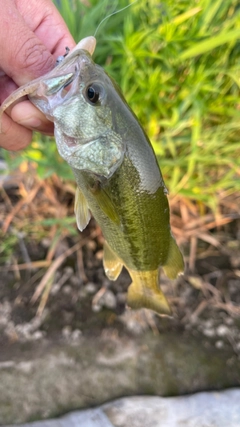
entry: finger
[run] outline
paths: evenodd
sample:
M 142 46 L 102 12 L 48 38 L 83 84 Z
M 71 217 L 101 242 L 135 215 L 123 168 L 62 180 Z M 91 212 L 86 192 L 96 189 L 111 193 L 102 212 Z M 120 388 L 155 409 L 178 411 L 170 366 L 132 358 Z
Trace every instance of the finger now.
M 71 50 L 75 45 L 75 43 L 64 20 L 52 1 L 46 0 L 38 1 L 40 0 L 31 0 L 31 8 L 29 8 L 29 0 L 21 0 L 18 7 L 19 12 L 23 16 L 25 21 L 28 26 L 54 56 L 54 58 L 65 53 L 65 47 L 69 47 Z
M 31 142 L 32 138 L 32 131 L 12 121 L 10 117 L 3 113 L 1 124 L 0 143 L 0 147 L 4 148 L 11 151 L 17 151 L 22 149 L 26 147 Z
M 62 49 L 61 53 L 64 53 L 65 47 L 61 45 L 66 43 L 68 38 L 70 43 L 74 43 L 66 27 L 62 22 L 62 19 L 53 5 L 49 0 L 44 0 L 40 2 L 33 0 L 30 3 L 23 0 L 17 3 L 20 11 L 16 9 L 15 2 L 8 0 L 12 7 L 6 7 L 1 10 L 0 43 L 0 61 L 1 67 L 8 76 L 12 78 L 17 85 L 21 85 L 37 77 L 46 73 L 54 67 L 55 59 L 50 52 L 58 53 L 58 49 Z M 25 5 L 26 10 L 21 12 L 25 13 L 24 17 L 20 14 L 22 5 Z M 6 40 L 8 40 L 8 45 L 6 50 Z M 33 32 L 36 31 L 36 36 Z
M 6 98 L 15 90 L 17 89 L 17 85 L 13 82 L 13 80 L 8 77 L 4 72 L 0 71 L 0 106 Z
M 19 103 L 12 107 L 10 115 L 13 120 L 20 125 L 29 128 L 29 129 L 38 131 L 49 135 L 53 135 L 54 128 L 53 123 L 49 121 L 43 113 L 34 106 L 31 102 L 26 100 Z
M 8 15 L 9 9 L 3 9 L 4 19 L 1 16 L 0 37 L 0 61 L 1 67 L 8 76 L 13 79 L 15 83 L 19 86 L 26 83 L 34 78 L 46 73 L 54 67 L 54 60 L 51 54 L 42 43 L 26 25 L 17 10 L 11 19 Z M 6 40 L 10 41 L 6 50 Z M 8 25 L 10 21 L 12 25 Z

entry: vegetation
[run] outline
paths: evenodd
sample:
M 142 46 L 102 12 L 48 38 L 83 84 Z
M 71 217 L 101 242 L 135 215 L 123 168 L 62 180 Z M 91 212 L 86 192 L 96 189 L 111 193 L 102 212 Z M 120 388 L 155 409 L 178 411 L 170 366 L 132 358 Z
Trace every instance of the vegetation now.
M 198 200 L 214 209 L 221 190 L 235 191 L 240 189 L 240 140 L 239 136 L 240 122 L 240 8 L 237 0 L 216 0 L 166 1 L 150 0 L 146 2 L 139 0 L 130 7 L 104 21 L 97 31 L 97 46 L 94 58 L 119 84 L 128 102 L 139 118 L 152 142 L 166 182 L 171 194 L 179 194 L 192 199 Z M 76 0 L 56 2 L 76 41 L 88 35 L 93 35 L 102 18 L 108 14 L 127 5 L 126 1 L 121 0 L 116 3 L 92 0 L 88 3 Z M 57 157 L 55 143 L 44 137 L 35 136 L 32 146 L 16 159 L 18 163 L 25 159 L 37 161 L 39 174 L 43 177 L 55 173 L 65 179 L 73 179 L 69 168 Z
M 150 138 L 159 161 L 165 182 L 170 191 L 172 211 L 171 217 L 174 234 L 181 244 L 190 240 L 189 265 L 193 270 L 198 238 L 217 248 L 223 242 L 219 237 L 208 232 L 239 218 L 240 180 L 240 12 L 238 0 L 168 0 L 160 2 L 156 0 L 139 0 L 130 7 L 106 20 L 98 27 L 103 18 L 128 4 L 126 0 L 120 0 L 116 2 L 92 0 L 54 0 L 76 41 L 89 35 L 94 35 L 96 30 L 97 45 L 94 58 L 118 83 L 129 104 L 136 114 Z M 8 214 L 3 223 L 3 229 L 4 243 L 0 243 L 0 255 L 7 259 L 14 243 L 19 240 L 19 233 L 24 232 L 27 240 L 44 238 L 44 229 L 53 241 L 46 256 L 45 267 L 51 265 L 58 242 L 67 236 L 75 236 L 76 231 L 72 200 L 74 192 L 73 176 L 69 167 L 58 155 L 54 138 L 35 134 L 31 146 L 20 154 L 4 153 L 10 169 L 19 168 L 25 181 L 19 191 L 20 199 L 12 210 L 10 197 L 4 193 Z M 36 183 L 30 185 L 32 177 L 35 170 L 37 173 Z M 53 270 L 59 267 L 57 258 Z M 46 276 L 42 283 L 48 283 Z M 28 262 L 23 255 L 23 261 Z
M 202 213 L 208 208 L 215 212 L 223 194 L 227 195 L 240 191 L 240 70 L 240 8 L 237 0 L 201 0 L 179 1 L 169 0 L 160 3 L 159 0 L 137 1 L 130 7 L 106 19 L 99 25 L 103 18 L 128 4 L 125 0 L 112 3 L 108 0 L 83 2 L 79 0 L 65 1 L 56 0 L 57 5 L 76 41 L 86 36 L 94 34 L 96 30 L 97 46 L 94 56 L 95 61 L 104 67 L 111 76 L 118 82 L 129 104 L 135 112 L 150 138 L 156 152 L 166 184 L 170 191 L 170 195 L 192 200 L 199 206 Z M 32 144 L 19 155 L 4 153 L 11 169 L 30 161 L 35 165 L 38 176 L 43 179 L 56 175 L 64 182 L 72 181 L 73 177 L 70 168 L 59 156 L 53 138 L 35 134 Z

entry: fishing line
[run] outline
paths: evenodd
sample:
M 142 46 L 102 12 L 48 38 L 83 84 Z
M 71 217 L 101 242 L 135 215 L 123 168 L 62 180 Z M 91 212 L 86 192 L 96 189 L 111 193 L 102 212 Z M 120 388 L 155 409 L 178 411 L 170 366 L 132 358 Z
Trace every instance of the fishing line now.
M 99 29 L 99 28 L 105 20 L 109 19 L 112 16 L 121 12 L 135 4 L 135 3 L 139 1 L 140 0 L 136 0 L 126 6 L 116 11 L 115 11 L 108 15 L 104 18 L 102 20 L 97 27 L 97 28 L 94 34 L 94 36 L 95 38 L 97 33 Z

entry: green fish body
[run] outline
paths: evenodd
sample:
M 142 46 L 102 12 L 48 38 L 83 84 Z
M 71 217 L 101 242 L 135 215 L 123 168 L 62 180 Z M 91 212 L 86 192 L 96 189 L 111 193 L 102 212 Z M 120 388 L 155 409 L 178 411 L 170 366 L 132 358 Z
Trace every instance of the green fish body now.
M 75 203 L 75 211 L 79 229 L 83 230 L 89 221 L 91 212 L 100 226 L 105 238 L 103 265 L 107 276 L 112 280 L 116 280 L 124 265 L 133 279 L 128 291 L 127 304 L 133 308 L 147 307 L 161 314 L 171 314 L 168 303 L 160 288 L 159 279 L 159 271 L 162 267 L 168 277 L 174 278 L 185 269 L 182 255 L 171 233 L 169 221 L 169 207 L 166 188 L 151 144 L 136 117 L 127 104 L 116 85 L 100 66 L 94 63 L 89 53 L 81 49 L 76 52 L 74 57 L 66 57 L 50 76 L 43 77 L 40 86 L 29 96 L 30 100 L 54 122 L 56 142 L 60 154 L 72 168 L 78 185 Z

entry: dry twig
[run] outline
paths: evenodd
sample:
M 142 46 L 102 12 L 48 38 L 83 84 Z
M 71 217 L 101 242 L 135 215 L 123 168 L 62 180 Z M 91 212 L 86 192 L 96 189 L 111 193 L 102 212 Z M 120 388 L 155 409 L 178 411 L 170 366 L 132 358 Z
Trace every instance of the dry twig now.
M 24 204 L 30 204 L 33 200 L 37 194 L 42 185 L 42 182 L 39 182 L 26 196 L 26 197 L 21 199 L 13 208 L 11 212 L 9 213 L 4 222 L 2 230 L 4 235 L 6 233 L 14 217 L 20 210 Z
M 53 261 L 45 274 L 41 280 L 31 300 L 32 303 L 35 303 L 43 291 L 45 287 L 51 279 L 54 274 L 61 265 L 66 259 L 69 256 L 81 248 L 87 243 L 89 239 L 93 239 L 94 238 L 99 234 L 99 230 L 94 230 L 88 237 L 84 238 L 66 251 Z

